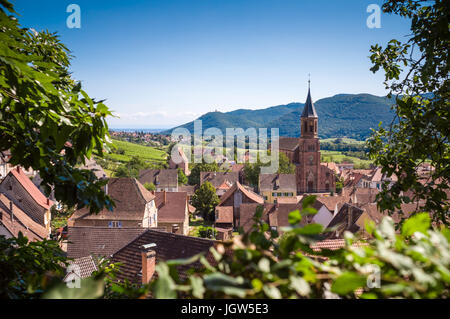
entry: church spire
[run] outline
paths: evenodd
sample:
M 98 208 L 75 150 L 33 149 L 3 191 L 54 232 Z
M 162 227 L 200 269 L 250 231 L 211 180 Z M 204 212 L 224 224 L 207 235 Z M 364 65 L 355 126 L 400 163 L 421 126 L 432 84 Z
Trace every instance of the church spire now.
M 311 98 L 310 89 L 310 78 L 308 81 L 308 93 L 304 108 L 301 117 L 313 117 L 317 118 L 318 117 L 313 103 Z

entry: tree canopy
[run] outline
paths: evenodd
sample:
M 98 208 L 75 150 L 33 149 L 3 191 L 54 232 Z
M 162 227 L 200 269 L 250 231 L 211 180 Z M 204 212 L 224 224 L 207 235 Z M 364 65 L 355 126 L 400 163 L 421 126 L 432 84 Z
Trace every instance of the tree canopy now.
M 18 21 L 12 5 L 7 0 L 1 0 L 0 6 L 0 151 L 10 150 L 11 154 L 10 164 L 39 171 L 44 189 L 50 194 L 50 185 L 54 186 L 54 192 L 56 199 L 70 206 L 78 205 L 78 207 L 89 206 L 92 212 L 99 212 L 104 206 L 112 210 L 113 204 L 110 198 L 100 189 L 106 182 L 97 180 L 93 172 L 74 168 L 79 160 L 83 162 L 94 154 L 101 157 L 108 146 L 108 128 L 105 118 L 111 114 L 104 102 L 91 98 L 82 88 L 81 83 L 72 78 L 69 71 L 70 59 L 70 52 L 55 33 L 41 32 L 21 27 Z
M 391 187 L 385 187 L 378 197 L 379 208 L 392 212 L 400 207 L 401 203 L 407 203 L 411 201 L 424 201 L 421 209 L 432 212 L 435 220 L 448 224 L 449 220 L 448 213 L 450 209 L 448 198 L 450 191 L 450 148 L 449 139 L 450 105 L 449 58 L 450 36 L 448 22 L 450 7 L 447 1 L 416 1 L 406 0 L 396 1 L 390 0 L 383 3 L 383 11 L 411 19 L 411 32 L 406 41 L 392 40 L 384 48 L 379 45 L 372 46 L 370 58 L 373 64 L 372 72 L 383 70 L 385 74 L 385 87 L 395 99 L 394 109 L 396 117 L 387 129 L 381 127 L 373 133 L 368 142 L 370 153 L 376 164 L 382 166 L 383 172 L 389 176 L 395 174 L 399 180 Z M 419 168 L 425 163 L 431 165 L 433 169 L 425 174 L 421 174 Z M 404 195 L 406 191 L 411 191 L 409 196 Z

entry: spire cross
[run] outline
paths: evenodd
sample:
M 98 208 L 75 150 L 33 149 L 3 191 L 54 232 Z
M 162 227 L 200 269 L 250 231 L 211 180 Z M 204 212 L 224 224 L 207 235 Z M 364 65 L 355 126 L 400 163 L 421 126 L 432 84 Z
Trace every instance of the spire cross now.
M 310 72 L 308 75 L 308 89 L 310 89 Z

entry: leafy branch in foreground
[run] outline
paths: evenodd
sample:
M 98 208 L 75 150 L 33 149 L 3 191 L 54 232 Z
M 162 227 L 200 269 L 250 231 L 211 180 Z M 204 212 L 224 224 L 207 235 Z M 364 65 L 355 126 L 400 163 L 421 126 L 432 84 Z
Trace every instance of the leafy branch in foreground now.
M 323 231 L 321 224 L 310 224 L 301 228 L 298 224 L 305 214 L 314 213 L 314 208 L 306 207 L 302 212 L 296 211 L 291 213 L 289 218 L 292 226 L 285 229 L 285 233 L 280 237 L 276 232 L 269 230 L 269 225 L 261 221 L 262 209 L 258 209 L 254 219 L 255 225 L 252 231 L 237 238 L 230 244 L 222 244 L 210 249 L 215 261 L 208 261 L 205 256 L 199 255 L 189 260 L 179 260 L 157 264 L 158 278 L 152 283 L 153 295 L 157 298 L 335 298 L 448 298 L 450 283 L 450 249 L 449 245 L 450 233 L 448 229 L 435 230 L 431 229 L 431 220 L 428 214 L 424 213 L 413 216 L 404 223 L 400 234 L 395 234 L 394 223 L 390 217 L 385 217 L 377 228 L 372 223 L 366 226 L 368 233 L 373 235 L 373 239 L 367 242 L 359 239 L 347 232 L 345 236 L 345 247 L 338 250 L 314 250 L 309 246 L 318 239 Z M 198 260 L 205 266 L 201 271 L 192 269 L 187 279 L 181 279 L 176 269 L 180 265 L 189 264 Z M 379 287 L 369 288 L 367 283 L 379 273 Z
M 27 169 L 31 168 L 38 171 L 43 180 L 42 185 L 48 194 L 52 185 L 56 199 L 71 207 L 76 205 L 80 208 L 86 206 L 90 207 L 91 212 L 97 212 L 106 207 L 112 209 L 113 205 L 110 197 L 104 194 L 101 188 L 107 181 L 98 181 L 92 171 L 74 168 L 78 162 L 90 158 L 92 154 L 103 156 L 103 150 L 107 148 L 108 128 L 105 118 L 112 114 L 102 101 L 96 101 L 88 96 L 82 89 L 80 83 L 72 79 L 69 72 L 70 58 L 69 51 L 59 40 L 55 33 L 41 32 L 20 27 L 12 5 L 7 0 L 1 0 L 0 5 L 0 151 L 10 150 L 11 154 L 10 164 L 22 166 Z
M 447 1 L 434 1 L 388 0 L 383 5 L 383 12 L 392 13 L 411 20 L 411 33 L 406 43 L 393 39 L 383 48 L 378 45 L 372 46 L 370 59 L 373 64 L 371 71 L 376 72 L 382 69 L 385 74 L 385 86 L 390 92 L 389 96 L 395 96 L 395 104 L 393 108 L 397 116 L 388 128 L 380 128 L 374 132 L 368 141 L 369 153 L 375 164 L 382 166 L 383 172 L 389 176 L 396 175 L 398 179 L 391 188 L 385 185 L 378 197 L 378 204 L 381 209 L 393 212 L 400 209 L 402 203 L 416 202 L 421 201 L 420 209 L 433 213 L 433 220 L 448 225 L 450 208 L 448 194 L 450 194 L 450 148 L 449 137 L 450 105 L 449 58 L 450 34 L 448 23 L 450 8 Z M 421 174 L 418 168 L 425 163 L 430 164 L 433 169 L 425 174 Z

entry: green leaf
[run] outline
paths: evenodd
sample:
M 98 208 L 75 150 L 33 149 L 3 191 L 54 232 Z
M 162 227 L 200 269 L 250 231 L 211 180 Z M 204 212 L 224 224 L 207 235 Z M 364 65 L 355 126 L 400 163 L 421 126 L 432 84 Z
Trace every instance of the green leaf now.
M 426 234 L 427 231 L 430 227 L 431 223 L 431 219 L 428 213 L 421 213 L 413 216 L 407 219 L 404 223 L 402 227 L 402 235 L 405 236 L 410 236 L 414 233 L 416 232 L 420 232 Z
M 43 299 L 96 299 L 102 297 L 104 293 L 104 289 L 105 285 L 103 278 L 95 279 L 91 277 L 91 278 L 82 279 L 80 283 L 80 288 L 69 288 L 64 282 L 58 285 L 43 295 Z
M 203 279 L 199 277 L 195 276 L 191 276 L 190 278 L 190 282 L 192 287 L 192 292 L 193 296 L 200 299 L 203 298 L 204 292 L 206 291 L 203 285 Z
M 366 278 L 356 273 L 350 272 L 345 272 L 338 277 L 333 283 L 331 289 L 332 292 L 341 295 L 346 295 L 366 285 Z
M 292 225 L 294 225 L 298 223 L 302 220 L 302 216 L 299 210 L 295 210 L 295 211 L 289 213 L 288 218 L 288 222 Z

